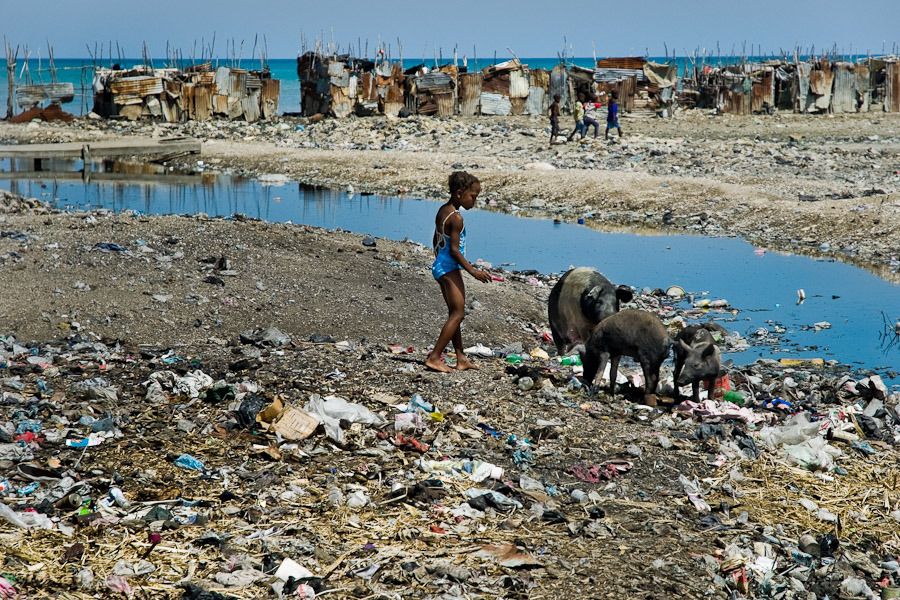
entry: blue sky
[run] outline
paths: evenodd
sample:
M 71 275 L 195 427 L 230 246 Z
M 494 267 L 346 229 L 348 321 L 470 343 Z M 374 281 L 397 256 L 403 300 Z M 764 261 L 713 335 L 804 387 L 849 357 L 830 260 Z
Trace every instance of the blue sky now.
M 563 49 L 565 38 L 576 56 L 608 56 L 665 54 L 664 44 L 680 56 L 699 48 L 714 52 L 718 41 L 723 54 L 759 46 L 767 53 L 791 50 L 795 46 L 831 49 L 835 44 L 842 53 L 890 52 L 895 42 L 900 42 L 900 0 L 752 0 L 744 3 L 731 0 L 643 0 L 639 2 L 543 1 L 460 0 L 455 2 L 344 0 L 258 0 L 254 1 L 134 0 L 44 0 L 38 4 L 13 0 L 0 0 L 0 32 L 11 44 L 28 45 L 32 54 L 45 57 L 48 39 L 57 57 L 87 57 L 86 45 L 119 43 L 127 57 L 140 57 L 142 42 L 147 42 L 152 58 L 164 58 L 167 41 L 189 57 L 192 44 L 216 39 L 215 54 L 223 58 L 231 55 L 231 41 L 249 59 L 255 38 L 266 38 L 269 58 L 293 58 L 301 48 L 301 31 L 312 44 L 317 37 L 336 41 L 344 48 L 360 39 L 372 49 L 380 37 L 391 45 L 392 57 L 397 58 L 397 37 L 402 42 L 404 58 L 433 57 L 438 47 L 447 58 L 456 44 L 460 55 L 472 56 L 474 45 L 480 58 L 508 58 L 507 44 L 521 57 L 554 56 Z

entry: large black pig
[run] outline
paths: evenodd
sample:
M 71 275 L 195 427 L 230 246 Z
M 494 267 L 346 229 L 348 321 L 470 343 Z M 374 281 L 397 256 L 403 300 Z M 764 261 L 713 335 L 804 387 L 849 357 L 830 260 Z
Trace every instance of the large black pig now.
M 585 344 L 589 338 L 591 333 L 603 319 L 619 311 L 620 303 L 630 301 L 633 297 L 633 291 L 626 285 L 615 286 L 603 275 L 593 268 L 579 267 L 570 270 L 561 277 L 550 293 L 548 305 L 548 314 L 553 340 L 560 355 L 565 354 L 575 346 Z
M 680 331 L 674 342 L 674 373 L 675 395 L 676 401 L 681 399 L 680 386 L 692 383 L 692 400 L 698 403 L 700 381 L 706 381 L 711 391 L 721 369 L 721 354 L 710 331 L 709 324 L 687 326 Z M 711 327 L 719 327 L 713 323 Z
M 585 384 L 592 386 L 596 377 L 604 371 L 607 361 L 610 361 L 610 393 L 614 393 L 619 361 L 622 356 L 628 356 L 638 361 L 641 366 L 644 378 L 644 397 L 646 402 L 653 404 L 649 397 L 655 393 L 659 378 L 660 367 L 669 354 L 672 342 L 666 328 L 655 314 L 640 310 L 628 309 L 613 314 L 602 320 L 592 333 L 582 353 Z

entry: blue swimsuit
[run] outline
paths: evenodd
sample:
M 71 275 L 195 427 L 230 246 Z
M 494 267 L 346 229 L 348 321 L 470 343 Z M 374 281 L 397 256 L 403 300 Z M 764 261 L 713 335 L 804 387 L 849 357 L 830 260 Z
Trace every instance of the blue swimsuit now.
M 450 256 L 450 237 L 444 233 L 444 226 L 447 220 L 454 214 L 459 214 L 459 210 L 455 210 L 446 216 L 441 226 L 440 230 L 435 229 L 436 242 L 434 247 L 435 259 L 432 266 L 432 275 L 437 280 L 444 275 L 457 269 L 462 269 L 461 265 Z M 464 226 L 460 234 L 459 248 L 461 253 L 465 256 L 465 227 Z

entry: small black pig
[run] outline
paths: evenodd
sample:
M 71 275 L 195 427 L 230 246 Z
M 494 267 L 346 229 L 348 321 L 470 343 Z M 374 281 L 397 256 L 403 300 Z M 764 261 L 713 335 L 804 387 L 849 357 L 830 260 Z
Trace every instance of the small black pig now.
M 614 393 L 619 361 L 622 356 L 628 356 L 638 361 L 642 368 L 644 379 L 644 399 L 651 404 L 649 397 L 655 393 L 659 378 L 660 367 L 669 354 L 672 342 L 665 327 L 656 315 L 642 310 L 628 309 L 613 314 L 602 320 L 592 333 L 582 353 L 582 358 L 584 369 L 584 379 L 587 385 L 592 386 L 596 377 L 604 371 L 607 361 L 611 362 L 610 377 L 610 393 Z
M 548 316 L 554 342 L 560 355 L 564 354 L 577 345 L 585 344 L 596 326 L 604 319 L 619 310 L 620 303 L 630 301 L 634 297 L 631 288 L 623 285 L 615 286 L 604 276 L 593 268 L 579 267 L 566 272 L 554 286 L 550 294 L 548 304 Z
M 681 400 L 680 386 L 692 384 L 692 400 L 698 403 L 700 381 L 707 381 L 711 391 L 721 368 L 721 354 L 708 327 L 704 324 L 688 326 L 681 330 L 674 340 L 674 370 L 675 398 L 677 402 Z

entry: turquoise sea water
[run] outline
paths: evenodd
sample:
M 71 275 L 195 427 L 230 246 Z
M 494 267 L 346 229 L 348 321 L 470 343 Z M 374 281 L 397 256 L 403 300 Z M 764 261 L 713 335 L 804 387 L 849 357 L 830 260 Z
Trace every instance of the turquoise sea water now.
M 75 87 L 76 98 L 63 109 L 76 115 L 85 114 L 91 110 L 93 99 L 91 87 L 93 62 L 89 59 L 57 59 L 55 63 L 58 82 L 72 82 Z M 268 63 L 274 78 L 282 80 L 279 112 L 300 112 L 300 86 L 296 70 L 296 59 L 271 59 Z M 37 83 L 47 83 L 51 82 L 47 61 L 28 60 L 27 71 Z M 6 63 L 4 59 L 0 64 L 0 117 L 5 117 L 8 91 Z M 551 69 L 560 62 L 558 58 L 521 58 L 522 62 L 533 68 Z M 253 69 L 259 69 L 259 61 L 244 60 L 239 63 L 228 60 L 219 60 L 219 65 Z M 567 63 L 590 68 L 595 63 L 592 57 L 571 58 Z M 485 67 L 495 63 L 493 57 L 488 59 L 468 60 L 469 69 Z M 24 61 L 19 60 L 16 70 L 16 82 L 21 84 L 24 71 Z M 143 62 L 139 59 L 129 59 L 119 62 L 124 67 L 130 67 Z M 404 68 L 412 67 L 422 63 L 421 59 L 404 59 Z M 156 60 L 153 66 L 160 67 L 169 66 L 164 61 Z M 424 62 L 431 68 L 434 64 L 434 59 L 428 59 Z M 678 59 L 679 67 L 683 69 L 686 59 Z M 498 56 L 496 62 L 501 62 L 510 58 Z M 662 62 L 666 59 L 657 57 L 651 59 Z M 103 66 L 110 66 L 109 61 L 104 61 Z M 189 61 L 182 66 L 189 66 Z

